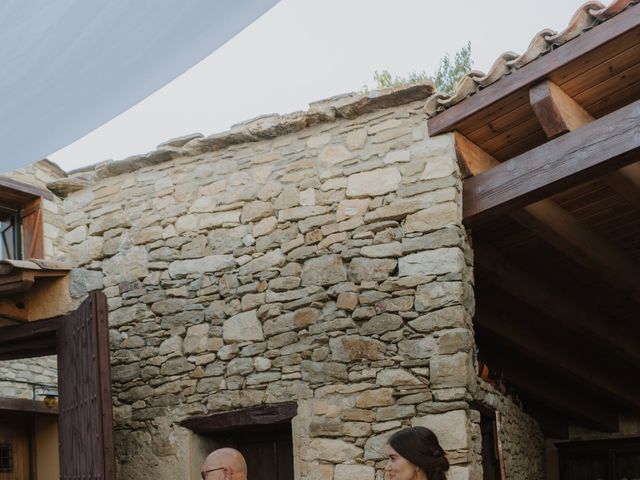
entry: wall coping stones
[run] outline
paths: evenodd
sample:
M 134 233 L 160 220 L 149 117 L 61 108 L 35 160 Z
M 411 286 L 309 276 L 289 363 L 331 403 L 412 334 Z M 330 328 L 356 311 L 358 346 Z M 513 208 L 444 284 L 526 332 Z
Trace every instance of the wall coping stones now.
M 431 80 L 419 83 L 364 93 L 349 93 L 310 103 L 308 111 L 299 111 L 283 115 L 277 114 L 264 115 L 232 126 L 229 130 L 204 137 L 199 134 L 189 135 L 161 143 L 155 151 L 129 157 L 122 160 L 109 160 L 68 173 L 67 177 L 48 183 L 47 188 L 60 197 L 82 190 L 100 180 L 170 161 L 178 157 L 195 156 L 207 152 L 222 150 L 233 145 L 270 139 L 299 131 L 317 124 L 331 122 L 341 118 L 352 119 L 365 114 L 391 107 L 426 99 L 434 93 L 435 88 Z

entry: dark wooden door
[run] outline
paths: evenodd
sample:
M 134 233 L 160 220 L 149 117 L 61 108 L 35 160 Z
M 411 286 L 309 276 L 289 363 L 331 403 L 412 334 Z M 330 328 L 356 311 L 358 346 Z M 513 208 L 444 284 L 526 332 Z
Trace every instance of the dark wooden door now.
M 264 480 L 294 480 L 292 436 L 289 425 L 288 431 L 275 428 L 270 431 L 262 431 L 240 434 L 236 434 L 231 445 L 242 453 L 247 463 L 248 471 L 248 478 Z
M 112 432 L 113 428 L 107 311 L 105 295 L 94 291 L 74 313 L 65 317 L 60 323 L 57 346 L 59 377 L 59 424 L 61 480 L 115 480 L 114 458 Z
M 32 449 L 32 441 L 33 425 L 31 419 L 23 419 L 19 421 L 5 417 L 0 417 L 0 480 L 31 480 L 32 476 L 33 461 L 31 453 Z

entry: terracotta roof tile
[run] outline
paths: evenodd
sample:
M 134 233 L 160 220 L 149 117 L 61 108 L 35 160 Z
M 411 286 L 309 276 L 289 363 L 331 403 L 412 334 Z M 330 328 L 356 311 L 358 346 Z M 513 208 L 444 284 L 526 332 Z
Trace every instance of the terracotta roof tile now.
M 640 2 L 640 0 L 613 0 L 607 7 L 599 1 L 590 1 L 582 5 L 573 16 L 569 24 L 563 31 L 559 32 L 549 29 L 545 29 L 535 35 L 525 52 L 519 55 L 513 52 L 505 52 L 495 61 L 487 74 L 477 70 L 473 70 L 464 75 L 459 82 L 453 95 L 449 95 L 443 92 L 437 92 L 428 99 L 425 106 L 426 113 L 431 117 L 517 70 L 547 53 L 553 49 L 566 43 L 582 34 L 595 26 L 613 17 L 628 8 Z

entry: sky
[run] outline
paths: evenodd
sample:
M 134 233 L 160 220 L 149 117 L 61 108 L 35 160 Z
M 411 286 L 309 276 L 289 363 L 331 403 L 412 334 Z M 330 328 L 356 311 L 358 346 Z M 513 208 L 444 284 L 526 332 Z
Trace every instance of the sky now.
M 48 157 L 67 171 L 110 159 L 117 160 L 154 150 L 158 144 L 173 138 L 197 132 L 208 135 L 226 130 L 234 124 L 265 114 L 306 110 L 310 102 L 360 89 L 366 84 L 373 86 L 373 72 L 386 69 L 396 75 L 405 75 L 413 71 L 435 72 L 443 54 L 452 55 L 470 41 L 475 69 L 487 71 L 498 56 L 505 51 L 523 52 L 535 34 L 545 28 L 564 30 L 582 0 L 281 0 L 277 5 L 204 60 L 164 87 L 98 129 Z

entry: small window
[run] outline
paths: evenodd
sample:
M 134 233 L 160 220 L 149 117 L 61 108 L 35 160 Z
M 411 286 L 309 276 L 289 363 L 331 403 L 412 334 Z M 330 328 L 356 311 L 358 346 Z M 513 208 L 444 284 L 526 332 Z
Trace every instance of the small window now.
M 13 472 L 13 457 L 12 444 L 6 443 L 0 443 L 0 473 L 9 473 Z
M 19 211 L 0 206 L 0 259 L 21 259 L 21 253 L 20 216 Z

